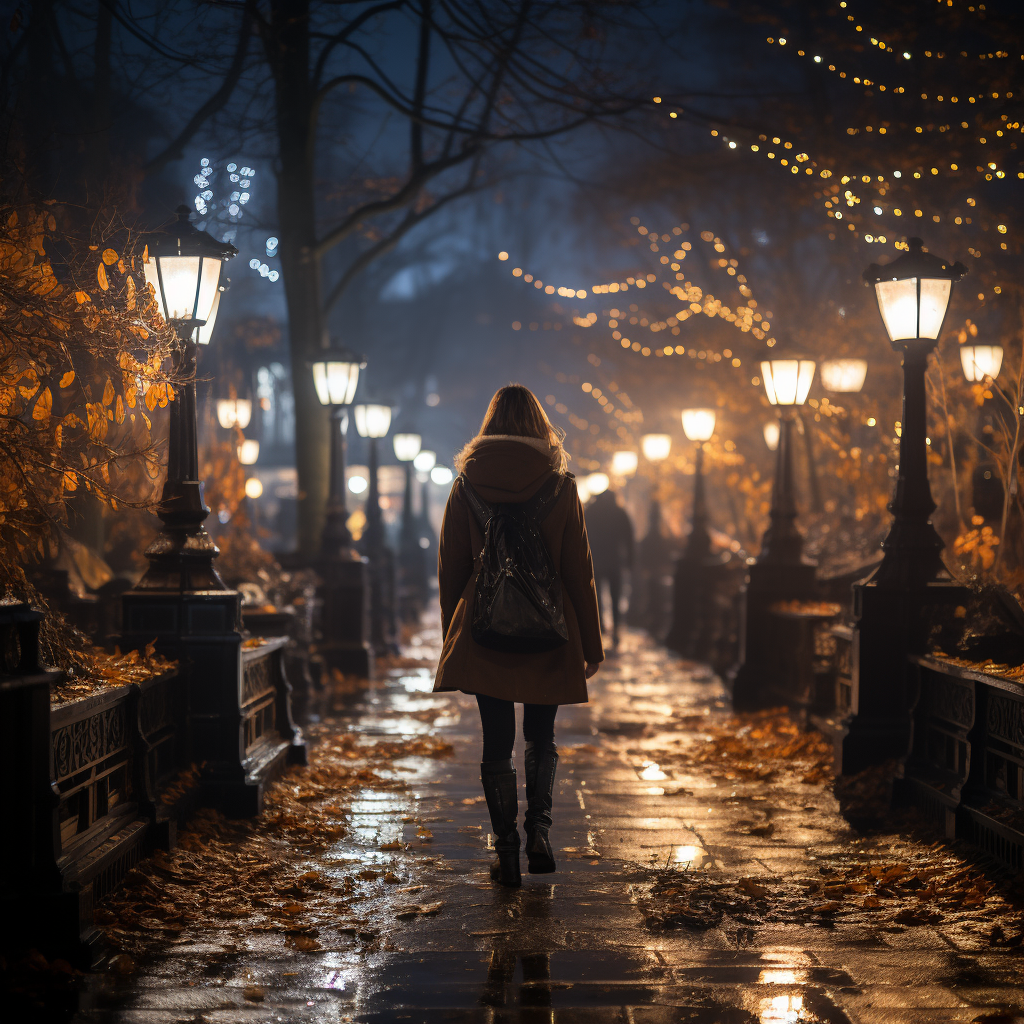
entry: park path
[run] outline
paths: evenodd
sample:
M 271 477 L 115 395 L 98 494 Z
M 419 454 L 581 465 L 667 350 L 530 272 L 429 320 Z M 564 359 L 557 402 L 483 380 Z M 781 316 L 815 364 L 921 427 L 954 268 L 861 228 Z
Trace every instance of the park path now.
M 833 898 L 840 884 L 806 900 L 782 895 L 800 878 L 803 893 L 841 876 L 843 864 L 879 864 L 878 875 L 937 855 L 923 843 L 855 835 L 839 816 L 829 789 L 796 753 L 790 766 L 734 759 L 724 766 L 692 755 L 707 748 L 707 727 L 727 719 L 727 700 L 721 683 L 703 667 L 683 664 L 636 633 L 630 633 L 591 683 L 591 704 L 562 708 L 556 728 L 562 755 L 552 838 L 561 869 L 553 876 L 528 876 L 519 892 L 500 889 L 487 879 L 489 832 L 478 780 L 479 734 L 474 701 L 460 694 L 431 694 L 429 669 L 394 670 L 359 696 L 343 726 L 367 737 L 441 736 L 455 749 L 451 757 L 410 759 L 405 791 L 367 792 L 352 803 L 344 857 L 359 843 L 361 860 L 402 879 L 374 904 L 369 891 L 366 916 L 387 922 L 364 935 L 320 929 L 318 948 L 304 951 L 279 943 L 180 941 L 120 983 L 95 983 L 76 1019 L 83 1022 L 262 1022 L 570 1024 L 764 1024 L 784 1022 L 931 1024 L 946 1021 L 1024 1021 L 1024 956 L 1020 946 L 1000 946 L 990 910 L 931 915 L 906 908 L 898 921 L 850 883 L 851 896 Z M 651 927 L 667 917 L 651 890 L 658 883 L 676 894 L 676 928 Z M 420 653 L 436 650 L 437 631 L 428 629 L 415 638 Z

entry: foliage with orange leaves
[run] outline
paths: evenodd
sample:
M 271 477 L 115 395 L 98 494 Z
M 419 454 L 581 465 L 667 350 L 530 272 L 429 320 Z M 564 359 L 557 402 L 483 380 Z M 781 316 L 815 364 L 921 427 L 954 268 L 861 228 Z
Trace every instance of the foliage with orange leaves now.
M 0 580 L 8 594 L 26 594 L 23 563 L 45 556 L 54 528 L 64 519 L 66 498 L 74 492 L 89 492 L 111 509 L 144 504 L 159 473 L 160 453 L 151 415 L 171 401 L 180 382 L 167 368 L 177 339 L 159 316 L 127 232 L 111 230 L 110 237 L 83 242 L 62 231 L 52 211 L 45 206 L 7 206 L 0 208 L 0 549 Z

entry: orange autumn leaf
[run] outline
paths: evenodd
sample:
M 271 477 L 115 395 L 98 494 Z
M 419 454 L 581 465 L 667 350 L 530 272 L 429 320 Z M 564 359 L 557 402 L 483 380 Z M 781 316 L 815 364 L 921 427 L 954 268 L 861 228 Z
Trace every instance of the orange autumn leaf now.
M 105 291 L 109 290 L 109 284 L 104 266 L 102 263 L 97 266 L 97 280 L 101 289 Z
M 121 396 L 117 396 L 116 402 L 115 413 L 116 422 L 119 424 L 123 423 L 125 418 L 125 408 Z
M 113 401 L 115 396 L 115 392 L 110 378 L 108 376 L 105 386 L 102 400 L 104 405 L 110 405 Z
M 75 370 L 68 370 L 61 378 L 59 386 L 63 389 L 68 387 L 75 380 Z
M 145 396 L 145 403 L 147 408 L 151 411 L 153 411 L 159 403 L 160 399 L 157 385 L 152 385 L 146 389 Z
M 77 474 L 72 470 L 65 470 L 63 477 L 63 485 L 66 490 L 73 491 L 77 489 L 78 481 Z
M 133 278 L 129 276 L 127 279 L 126 290 L 126 308 L 129 310 L 134 310 L 136 305 L 136 287 Z
M 108 248 L 103 251 L 102 256 L 103 262 L 108 266 L 110 266 L 117 262 L 119 257 L 116 251 L 110 248 Z
M 85 291 L 79 290 L 75 294 L 76 299 L 79 304 L 84 304 L 90 301 L 90 296 Z
M 39 421 L 49 419 L 52 409 L 52 394 L 49 388 L 45 388 L 40 395 L 34 406 L 32 414 L 33 419 Z

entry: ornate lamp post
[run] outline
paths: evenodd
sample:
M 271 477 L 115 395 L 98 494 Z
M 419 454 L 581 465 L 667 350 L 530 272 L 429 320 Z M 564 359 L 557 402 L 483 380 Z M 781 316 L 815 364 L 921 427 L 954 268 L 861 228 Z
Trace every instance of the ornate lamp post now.
M 688 440 L 695 443 L 695 464 L 691 528 L 686 545 L 676 561 L 673 582 L 672 624 L 665 642 L 668 647 L 687 656 L 697 656 L 696 647 L 702 636 L 707 639 L 705 629 L 710 580 L 707 570 L 711 568 L 711 540 L 707 525 L 707 511 L 703 475 L 704 444 L 713 437 L 716 421 L 716 411 L 710 408 L 684 409 L 681 415 L 683 430 Z
M 400 614 L 403 621 L 416 622 L 425 603 L 426 593 L 426 579 L 423 552 L 419 542 L 419 532 L 413 509 L 413 461 L 420 452 L 422 445 L 422 435 L 410 432 L 394 434 L 393 445 L 396 457 L 405 466 L 405 484 L 399 544 L 399 570 Z
M 650 501 L 648 531 L 640 546 L 641 571 L 646 575 L 646 626 L 653 636 L 660 637 L 667 617 L 667 580 L 665 550 L 670 544 L 661 532 L 661 515 L 660 502 L 652 495 Z M 643 435 L 640 440 L 642 453 L 645 459 L 655 467 L 667 458 L 671 450 L 672 439 L 669 434 L 652 433 Z
M 187 679 L 192 761 L 204 763 L 202 778 L 207 789 L 221 795 L 237 813 L 251 813 L 260 808 L 263 783 L 289 753 L 294 760 L 305 757 L 300 733 L 286 720 L 276 723 L 280 740 L 256 766 L 243 761 L 245 720 L 240 703 L 242 678 L 239 594 L 227 588 L 212 564 L 219 551 L 203 525 L 209 513 L 198 477 L 197 418 L 195 376 L 198 344 L 209 343 L 219 303 L 222 265 L 237 254 L 236 248 L 192 227 L 189 207 L 181 206 L 172 227 L 146 236 L 143 268 L 164 319 L 176 329 L 180 343 L 176 357 L 178 371 L 194 379 L 181 388 L 169 408 L 168 470 L 158 514 L 164 529 L 145 553 L 151 565 L 136 586 L 124 595 L 124 645 L 139 648 L 156 638 L 157 650 L 178 660 Z
M 332 559 L 353 560 L 351 533 L 347 525 L 348 516 L 345 482 L 345 442 L 348 424 L 348 408 L 353 401 L 358 384 L 359 373 L 366 365 L 365 359 L 342 347 L 334 347 L 323 352 L 323 359 L 313 363 L 311 367 L 315 389 L 320 403 L 330 409 L 330 452 L 328 497 L 321 546 L 322 555 Z
M 436 565 L 436 549 L 434 531 L 430 518 L 430 485 L 437 462 L 436 453 L 430 450 L 421 450 L 414 459 L 413 465 L 421 481 L 421 510 L 418 525 L 418 540 L 426 563 Z
M 228 591 L 212 566 L 217 550 L 202 524 L 210 512 L 203 501 L 198 469 L 196 389 L 194 380 L 184 386 L 170 407 L 168 466 L 159 515 L 164 524 L 162 534 L 146 553 L 151 566 L 135 590 Z M 147 283 L 152 285 L 161 314 L 175 329 L 180 340 L 176 370 L 194 378 L 197 356 L 197 330 L 206 327 L 205 337 L 208 342 L 216 312 L 215 308 L 222 265 L 238 253 L 234 246 L 195 229 L 189 220 L 189 208 L 183 205 L 177 209 L 178 220 L 168 231 L 154 233 L 144 238 L 148 257 L 143 266 Z
M 795 407 L 805 404 L 815 372 L 815 361 L 798 353 L 781 351 L 761 363 L 762 378 L 769 402 L 778 408 L 778 436 L 775 473 L 768 527 L 763 535 L 761 551 L 757 558 L 748 560 L 748 576 L 742 593 L 739 662 L 733 676 L 733 705 L 739 709 L 763 706 L 768 697 L 765 691 L 773 668 L 773 631 L 768 608 L 778 600 L 811 599 L 815 591 L 815 565 L 802 557 L 803 538 L 796 524 L 797 511 L 793 482 L 792 434 Z M 765 439 L 771 440 L 766 428 Z
M 381 655 L 389 653 L 395 648 L 394 631 L 390 626 L 393 616 L 394 568 L 393 557 L 385 542 L 378 478 L 378 440 L 386 436 L 390 427 L 392 410 L 390 405 L 375 403 L 356 405 L 353 410 L 358 434 L 368 440 L 368 466 L 369 484 L 366 505 L 366 525 L 362 541 L 363 548 L 369 560 L 370 582 L 370 644 L 375 654 Z
M 355 550 L 348 524 L 347 494 L 345 476 L 346 442 L 350 408 L 357 389 L 360 371 L 366 366 L 365 358 L 339 345 L 324 349 L 323 358 L 311 364 L 315 392 L 321 404 L 330 409 L 330 452 L 327 505 L 321 540 L 321 554 L 325 566 L 319 591 L 321 600 L 319 652 L 329 666 L 344 673 L 368 678 L 373 674 L 372 655 L 368 641 L 367 561 Z
M 941 560 L 942 542 L 929 519 L 936 507 L 931 495 L 927 472 L 925 371 L 929 354 L 935 348 L 954 285 L 967 271 L 960 263 L 953 264 L 925 251 L 920 239 L 910 238 L 909 251 L 885 266 L 871 265 L 864 273 L 865 282 L 873 286 L 884 326 L 895 350 L 903 355 L 904 391 L 897 484 L 890 506 L 894 523 L 882 545 L 884 558 L 869 579 L 854 585 L 854 605 L 857 622 L 854 630 L 852 719 L 836 737 L 842 772 L 849 775 L 881 761 L 906 756 L 912 739 L 911 697 L 906 656 L 925 649 L 928 607 L 962 599 L 964 589 L 953 583 Z

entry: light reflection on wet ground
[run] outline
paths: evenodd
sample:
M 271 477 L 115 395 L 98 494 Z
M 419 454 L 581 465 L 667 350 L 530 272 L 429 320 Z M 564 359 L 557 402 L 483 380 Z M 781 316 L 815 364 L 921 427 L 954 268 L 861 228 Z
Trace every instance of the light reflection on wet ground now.
M 651 932 L 645 927 L 634 898 L 644 878 L 640 864 L 752 878 L 815 872 L 808 843 L 835 849 L 853 838 L 820 787 L 803 786 L 791 796 L 802 826 L 761 839 L 741 831 L 765 797 L 751 782 L 719 784 L 706 775 L 679 772 L 653 758 L 630 760 L 625 748 L 657 750 L 671 744 L 655 728 L 668 716 L 721 714 L 725 705 L 723 686 L 703 669 L 691 671 L 629 632 L 620 651 L 592 681 L 592 704 L 561 709 L 557 727 L 562 754 L 552 836 L 560 869 L 555 875 L 526 876 L 519 892 L 496 888 L 487 877 L 489 825 L 478 782 L 479 732 L 473 699 L 460 694 L 430 695 L 430 672 L 404 669 L 375 684 L 353 707 L 351 727 L 366 735 L 393 738 L 439 732 L 455 746 L 453 759 L 410 757 L 393 762 L 392 771 L 409 785 L 402 791 L 361 790 L 349 804 L 350 835 L 324 858 L 325 870 L 350 873 L 363 866 L 354 903 L 367 921 L 386 914 L 386 928 L 377 934 L 321 935 L 322 950 L 300 954 L 275 942 L 192 946 L 150 966 L 136 979 L 120 1010 L 86 1011 L 80 1020 L 130 1022 L 330 1022 L 336 1024 L 471 1022 L 498 1024 L 907 1024 L 973 1020 L 996 1007 L 1021 1005 L 1019 951 L 964 951 L 937 928 L 890 933 L 860 924 L 822 927 L 786 923 L 739 930 L 735 923 L 702 931 Z M 438 635 L 423 634 L 416 653 L 432 650 Z M 670 742 L 692 743 L 696 734 L 675 732 Z

